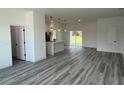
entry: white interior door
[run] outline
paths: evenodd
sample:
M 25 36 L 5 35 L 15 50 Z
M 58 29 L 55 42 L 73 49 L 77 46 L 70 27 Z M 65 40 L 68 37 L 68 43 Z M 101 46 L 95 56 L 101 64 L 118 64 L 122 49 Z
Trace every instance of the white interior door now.
M 23 26 L 16 26 L 15 28 L 16 32 L 15 30 L 16 34 L 16 58 L 18 59 L 25 60 L 25 48 L 24 44 L 25 40 L 24 39 L 24 35 Z
M 109 28 L 108 33 L 108 42 L 110 49 L 114 52 L 118 52 L 118 46 L 117 33 L 117 28 L 113 26 Z

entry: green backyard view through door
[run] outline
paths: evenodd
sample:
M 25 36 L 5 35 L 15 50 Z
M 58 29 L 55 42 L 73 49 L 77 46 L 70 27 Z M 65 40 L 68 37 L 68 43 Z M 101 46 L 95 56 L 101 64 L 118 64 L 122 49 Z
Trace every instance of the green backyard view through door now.
M 82 31 L 70 31 L 70 45 L 75 46 L 82 46 L 83 40 L 81 39 L 83 39 L 82 35 Z

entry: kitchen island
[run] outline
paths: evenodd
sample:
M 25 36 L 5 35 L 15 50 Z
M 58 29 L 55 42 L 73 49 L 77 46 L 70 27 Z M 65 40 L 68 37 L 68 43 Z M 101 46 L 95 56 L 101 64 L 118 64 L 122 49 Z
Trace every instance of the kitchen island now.
M 60 41 L 56 42 L 47 42 L 46 47 L 47 45 L 47 54 L 51 55 L 55 55 L 53 54 L 60 52 L 64 50 L 64 42 Z

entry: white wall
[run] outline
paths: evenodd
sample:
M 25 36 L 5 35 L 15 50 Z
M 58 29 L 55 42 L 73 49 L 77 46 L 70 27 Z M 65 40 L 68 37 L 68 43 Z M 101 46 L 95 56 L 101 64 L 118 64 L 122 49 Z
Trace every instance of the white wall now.
M 59 42 L 63 41 L 63 34 L 64 36 L 63 32 L 64 34 L 63 30 L 59 31 L 61 32 L 57 31 L 57 40 L 58 42 L 61 41 Z
M 26 60 L 28 61 L 35 62 L 35 53 L 34 40 L 34 24 L 33 13 L 34 15 L 33 11 L 30 11 L 26 13 L 26 26 L 25 24 L 26 28 L 26 32 L 25 30 L 26 37 L 25 35 L 26 43 Z
M 46 58 L 46 48 L 45 33 L 45 29 L 46 31 L 45 24 L 45 16 L 38 12 L 34 12 L 34 18 L 33 16 L 34 20 L 34 33 L 35 31 L 34 36 L 34 40 L 35 44 L 34 42 L 35 47 L 34 45 L 35 49 L 35 58 L 34 62 L 41 60 Z
M 27 58 L 26 57 L 27 61 L 36 62 L 38 61 L 46 58 L 46 50 L 45 35 L 45 30 L 46 32 L 45 23 L 45 16 L 38 12 L 34 11 L 29 11 L 31 12 L 27 12 L 26 17 L 26 21 L 27 25 L 26 30 L 27 30 L 26 33 L 27 37 L 26 38 L 27 42 L 26 44 Z
M 78 30 L 81 31 L 79 30 L 83 31 L 83 46 L 86 47 L 92 47 L 96 48 L 97 46 L 97 21 L 93 21 L 89 22 L 81 23 L 74 24 L 70 24 L 69 27 L 70 32 L 71 31 L 76 31 Z M 69 45 L 70 40 L 68 39 L 70 39 L 69 34 L 69 32 L 65 32 L 65 44 L 68 45 Z
M 124 57 L 124 26 L 123 27 L 121 28 L 120 29 L 118 34 L 119 38 L 119 52 L 123 54 Z M 124 25 L 124 24 L 123 22 L 123 25 Z
M 124 17 L 112 17 L 108 18 L 104 18 L 98 19 L 97 28 L 97 33 L 98 31 L 97 35 L 97 39 L 98 41 L 97 46 L 97 50 L 100 51 L 115 52 L 123 53 L 124 55 Z M 110 29 L 116 30 L 116 39 L 117 43 L 116 44 L 112 42 L 116 40 L 111 40 L 112 43 L 111 44 L 109 39 L 110 37 L 112 38 L 112 36 L 111 36 L 112 34 L 114 32 L 111 33 L 111 35 L 109 35 L 108 36 Z
M 25 13 L 23 13 L 15 11 L 11 11 L 11 12 L 7 10 L 4 10 L 0 9 L 0 68 L 5 68 L 3 67 L 11 66 L 12 64 L 12 59 L 11 48 L 11 44 L 10 29 L 10 25 L 25 25 Z
M 67 46 L 71 45 L 70 44 L 70 31 L 66 31 L 65 33 L 64 31 L 64 44 Z
M 44 59 L 46 54 L 44 53 L 46 53 L 45 49 L 45 45 L 43 41 L 45 40 L 45 33 L 44 35 L 45 29 L 45 24 L 44 20 L 45 20 L 43 15 L 40 16 L 40 14 L 32 11 L 23 11 L 8 9 L 0 9 L 0 69 L 5 67 L 12 66 L 12 52 L 11 48 L 10 25 L 23 26 L 27 27 L 26 28 L 26 59 L 27 61 L 36 62 L 38 60 Z M 40 50 L 41 48 L 42 50 L 42 51 Z M 40 43 L 41 41 L 41 45 Z
M 96 21 L 94 22 L 90 22 L 83 24 L 83 41 L 84 39 L 83 46 L 86 47 L 90 47 L 97 48 L 97 22 Z

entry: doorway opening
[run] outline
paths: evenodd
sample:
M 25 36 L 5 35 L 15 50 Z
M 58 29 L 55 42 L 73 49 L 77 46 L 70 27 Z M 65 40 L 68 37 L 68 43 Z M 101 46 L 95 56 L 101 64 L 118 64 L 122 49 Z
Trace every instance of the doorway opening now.
M 10 28 L 11 36 L 11 40 L 12 54 L 13 65 L 14 65 L 26 60 L 26 49 L 25 34 L 25 27 L 23 26 L 15 26 L 11 25 Z
M 82 31 L 70 31 L 70 45 L 73 47 L 82 47 L 83 45 L 83 40 Z

